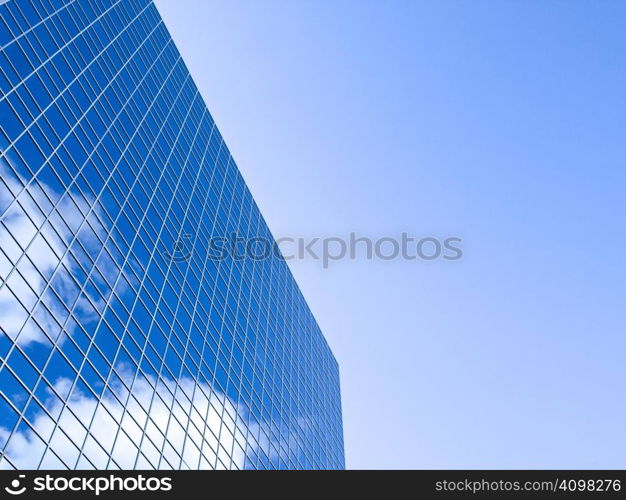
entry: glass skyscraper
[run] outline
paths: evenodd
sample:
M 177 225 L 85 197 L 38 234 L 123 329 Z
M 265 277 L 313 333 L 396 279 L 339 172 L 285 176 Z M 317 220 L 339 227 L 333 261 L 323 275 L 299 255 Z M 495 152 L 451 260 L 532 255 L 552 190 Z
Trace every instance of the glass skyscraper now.
M 0 385 L 0 468 L 85 469 L 344 468 L 338 365 L 335 360 L 252 197 L 157 10 L 151 0 L 0 0 Z M 238 252 L 252 241 L 255 252 Z M 215 252 L 215 241 L 222 241 L 221 252 Z

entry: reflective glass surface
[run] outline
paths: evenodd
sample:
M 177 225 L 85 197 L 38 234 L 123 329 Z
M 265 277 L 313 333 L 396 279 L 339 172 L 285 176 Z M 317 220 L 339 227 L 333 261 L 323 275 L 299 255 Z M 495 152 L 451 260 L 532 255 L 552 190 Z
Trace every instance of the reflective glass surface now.
M 261 260 L 228 255 L 216 260 L 208 250 L 213 237 L 232 234 L 273 239 L 154 4 L 148 0 L 10 0 L 0 8 L 0 468 L 188 469 L 207 468 L 344 468 L 338 366 L 284 260 L 277 254 Z

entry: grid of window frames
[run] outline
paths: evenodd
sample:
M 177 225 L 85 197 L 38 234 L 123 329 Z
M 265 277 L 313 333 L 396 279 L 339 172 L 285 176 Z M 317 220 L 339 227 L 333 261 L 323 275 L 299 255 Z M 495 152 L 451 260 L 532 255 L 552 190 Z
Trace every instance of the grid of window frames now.
M 11 0 L 0 7 L 0 468 L 98 468 L 344 468 L 338 366 L 283 259 L 273 257 L 262 260 L 210 257 L 209 244 L 214 236 L 272 237 L 229 152 L 156 9 L 150 0 Z M 184 259 L 171 258 L 182 237 L 189 252 Z

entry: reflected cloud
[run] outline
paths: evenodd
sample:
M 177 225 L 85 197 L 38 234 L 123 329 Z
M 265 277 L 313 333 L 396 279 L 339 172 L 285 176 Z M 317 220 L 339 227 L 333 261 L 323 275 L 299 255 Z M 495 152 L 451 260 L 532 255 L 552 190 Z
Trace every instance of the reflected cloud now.
M 272 463 L 296 454 L 307 446 L 299 436 L 310 436 L 309 421 L 300 418 L 292 428 L 271 422 L 255 422 L 243 407 L 209 385 L 186 378 L 177 380 L 139 376 L 135 379 L 134 371 L 126 370 L 120 379 L 110 383 L 101 397 L 93 394 L 85 387 L 73 386 L 69 378 L 59 377 L 41 402 L 45 408 L 30 406 L 26 416 L 31 426 L 23 422 L 15 429 L 0 424 L 0 443 L 6 444 L 2 461 L 0 467 L 25 469 L 106 468 L 244 469 L 248 454 L 262 452 Z M 138 285 L 138 279 L 125 272 L 126 286 L 123 280 L 114 285 L 120 270 L 104 249 L 112 250 L 113 239 L 107 240 L 108 231 L 99 221 L 106 220 L 97 201 L 69 191 L 62 195 L 38 180 L 21 192 L 17 200 L 0 190 L 0 206 L 7 210 L 0 226 L 0 246 L 7 256 L 0 255 L 0 329 L 14 342 L 24 348 L 49 343 L 48 337 L 56 341 L 69 308 L 80 322 L 97 321 L 106 305 L 98 295 L 80 289 L 97 258 L 99 272 L 91 274 L 90 279 L 100 290 L 110 290 L 113 285 L 120 296 Z M 17 194 L 21 189 L 4 158 L 0 158 L 0 174 L 12 193 Z M 146 272 L 132 256 L 126 263 L 139 275 Z M 64 328 L 69 335 L 73 332 L 69 322 Z M 15 271 L 14 265 L 27 248 Z M 51 293 L 50 284 L 58 295 L 58 299 Z M 27 317 L 34 307 L 33 318 Z
M 245 444 L 236 439 L 236 435 L 244 437 L 255 429 L 249 429 L 240 410 L 227 396 L 189 378 L 183 378 L 177 383 L 171 380 L 135 379 L 132 391 L 122 381 L 114 383 L 101 399 L 74 388 L 64 404 L 51 390 L 46 411 L 40 411 L 31 418 L 32 428 L 23 428 L 13 434 L 4 454 L 20 469 L 108 468 L 207 469 L 221 468 L 243 469 L 245 465 Z M 59 378 L 54 387 L 54 392 L 60 395 L 68 394 L 72 381 Z M 0 426 L 0 441 L 6 441 L 11 431 Z M 0 468 L 10 468 L 10 464 L 5 459 L 0 464 Z M 130 386 L 133 377 L 128 374 L 124 377 Z M 55 427 L 54 420 L 58 415 L 58 423 Z M 45 443 L 50 443 L 48 452 Z M 109 462 L 109 453 L 114 462 Z M 144 456 L 139 455 L 140 448 Z
M 94 259 L 103 247 L 102 240 L 106 239 L 106 229 L 92 216 L 87 217 L 95 230 L 83 223 L 90 208 L 96 202 L 80 194 L 68 191 L 62 196 L 46 185 L 38 181 L 30 184 L 16 199 L 4 192 L 0 191 L 0 207 L 9 208 L 1 219 L 5 228 L 0 227 L 0 246 L 7 256 L 0 254 L 0 329 L 19 345 L 24 346 L 34 343 L 48 343 L 43 331 L 54 339 L 60 333 L 61 327 L 58 323 L 67 316 L 67 312 L 51 291 L 45 294 L 48 281 L 52 282 L 60 300 L 77 314 L 89 315 L 93 308 L 86 305 L 87 299 L 78 293 L 79 289 L 73 277 L 84 274 L 82 267 L 88 270 L 92 267 L 90 258 Z M 21 187 L 10 172 L 6 156 L 0 159 L 0 174 L 13 193 L 18 193 Z M 28 318 L 28 313 L 36 306 L 39 296 L 46 307 L 38 306 L 33 313 L 36 322 Z M 96 296 L 90 296 L 97 309 L 103 308 L 102 300 Z M 69 246 L 77 250 L 68 258 L 67 251 Z M 57 200 L 55 209 L 49 200 Z M 15 271 L 14 265 L 24 253 Z M 82 224 L 84 228 L 75 233 Z M 79 248 L 79 243 L 86 249 Z

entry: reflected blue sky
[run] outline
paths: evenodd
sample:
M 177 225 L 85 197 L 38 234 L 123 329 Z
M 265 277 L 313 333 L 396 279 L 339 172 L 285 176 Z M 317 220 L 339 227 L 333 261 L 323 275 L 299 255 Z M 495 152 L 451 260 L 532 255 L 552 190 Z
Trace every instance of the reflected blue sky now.
M 626 71 L 624 61 L 626 4 L 620 2 L 552 1 L 510 2 L 238 1 L 158 0 L 157 4 L 274 234 L 319 236 L 357 232 L 374 237 L 409 231 L 418 235 L 461 235 L 465 258 L 459 262 L 341 262 L 324 271 L 315 261 L 289 263 L 341 366 L 347 461 L 348 467 L 622 467 L 626 464 L 623 391 L 625 381 L 625 228 L 626 146 L 624 139 Z
M 271 235 L 215 124 L 151 0 L 71 0 L 67 2 L 16 0 L 0 7 L 0 468 L 177 468 L 342 468 L 344 463 L 337 364 L 285 262 L 274 254 L 264 261 L 234 258 L 212 259 L 208 250 L 212 236 L 234 233 L 271 239 Z M 170 253 L 182 235 L 189 235 L 189 257 L 178 262 Z

